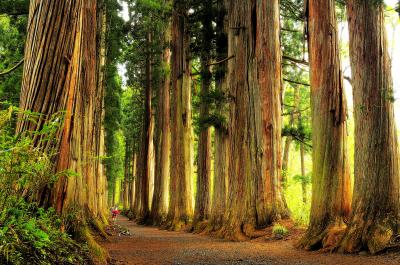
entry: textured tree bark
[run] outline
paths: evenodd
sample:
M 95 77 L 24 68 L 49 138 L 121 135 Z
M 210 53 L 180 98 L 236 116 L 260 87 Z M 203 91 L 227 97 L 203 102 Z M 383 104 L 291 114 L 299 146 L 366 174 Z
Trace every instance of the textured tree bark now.
M 150 48 L 147 52 L 146 65 L 146 78 L 145 99 L 143 128 L 142 149 L 142 153 L 140 165 L 141 165 L 140 172 L 140 177 L 141 181 L 140 186 L 140 201 L 138 214 L 136 217 L 138 223 L 145 223 L 149 217 L 150 211 L 149 198 L 150 190 L 149 183 L 150 185 L 151 163 L 151 155 L 152 133 L 152 81 L 152 52 Z M 147 42 L 149 48 L 152 42 L 152 34 L 149 32 L 147 35 Z
M 171 44 L 172 50 L 172 74 L 171 119 L 171 162 L 170 197 L 169 210 L 167 218 L 167 227 L 172 230 L 181 230 L 191 222 L 193 212 L 191 190 L 192 168 L 192 133 L 191 100 L 191 81 L 190 76 L 191 72 L 190 53 L 190 37 L 188 29 L 188 3 L 183 0 L 174 0 L 173 5 L 172 28 L 172 40 Z
M 126 140 L 125 145 L 125 154 L 124 169 L 124 173 L 123 192 L 123 201 L 122 199 L 123 205 L 123 209 L 129 209 L 129 184 L 131 177 L 131 163 L 131 157 L 130 155 L 131 151 L 131 147 L 130 145 Z
M 136 159 L 135 184 L 134 182 L 135 188 L 135 196 L 134 203 L 132 211 L 133 218 L 137 217 L 140 211 L 140 206 L 142 205 L 141 201 L 142 197 L 141 192 L 142 194 L 142 188 L 141 190 L 142 184 L 142 179 L 141 174 L 142 168 L 141 161 L 144 161 L 139 158 L 144 155 L 143 152 L 143 144 L 139 143 L 138 146 L 138 154 Z M 143 127 L 142 130 L 141 134 L 145 133 L 144 132 L 143 133 Z M 142 140 L 144 136 L 141 135 Z
M 305 178 L 306 174 L 305 165 L 305 148 L 303 143 L 300 143 L 300 153 L 301 171 L 302 179 L 301 183 L 302 189 L 302 198 L 303 204 L 306 204 L 307 202 L 307 184 Z
M 99 201 L 104 201 L 106 185 L 100 163 L 98 159 L 102 147 L 101 128 L 102 111 L 98 106 L 102 104 L 101 93 L 101 86 L 97 86 L 97 76 L 96 27 L 97 23 L 96 0 L 60 1 L 43 1 L 35 0 L 30 2 L 29 24 L 25 53 L 25 60 L 20 102 L 20 109 L 41 113 L 43 118 L 36 123 L 23 116 L 17 124 L 17 133 L 41 129 L 46 119 L 59 112 L 65 111 L 63 127 L 58 130 L 57 137 L 45 142 L 38 135 L 35 140 L 36 145 L 47 149 L 52 148 L 58 153 L 55 158 L 55 172 L 61 175 L 53 187 L 43 192 L 42 198 L 46 197 L 47 202 L 56 209 L 59 214 L 65 215 L 72 211 L 76 212 L 79 218 L 83 223 L 75 228 L 87 239 L 92 249 L 96 249 L 96 253 L 102 253 L 101 249 L 91 237 L 89 230 L 89 222 L 97 228 L 101 229 L 101 225 L 106 209 L 98 208 L 106 206 Z M 67 176 L 66 170 L 76 172 L 78 176 Z
M 99 179 L 97 181 L 96 187 L 98 187 L 98 208 L 105 210 L 108 208 L 107 191 L 107 186 L 106 167 L 100 159 L 106 156 L 105 147 L 105 130 L 104 126 L 105 112 L 104 102 L 105 92 L 105 78 L 106 76 L 105 69 L 107 54 L 106 42 L 107 26 L 107 17 L 106 8 L 104 0 L 99 0 L 97 3 L 97 54 L 97 87 L 98 87 L 96 111 L 96 119 L 100 125 L 96 127 L 97 132 L 95 133 L 101 138 L 95 137 L 99 141 L 97 146 L 98 150 L 95 152 L 99 154 L 98 166 L 97 166 Z M 107 213 L 106 211 L 102 215 L 103 222 L 108 223 Z
M 154 141 L 156 161 L 155 164 L 155 175 L 154 190 L 151 211 L 151 221 L 153 225 L 159 225 L 164 222 L 167 215 L 168 207 L 168 187 L 170 168 L 170 147 L 171 149 L 170 134 L 170 84 L 171 80 L 170 75 L 170 65 L 171 53 L 170 49 L 171 35 L 171 28 L 169 24 L 164 35 L 165 47 L 161 57 L 163 63 L 164 73 L 160 87 L 158 90 L 158 102 L 155 129 L 155 136 Z
M 229 135 L 225 124 L 220 127 L 215 127 L 214 150 L 214 175 L 211 212 L 208 230 L 213 231 L 217 231 L 222 227 L 224 214 L 225 213 L 227 196 L 228 166 L 229 148 Z M 227 38 L 228 26 L 227 0 L 217 0 L 217 14 L 216 25 L 217 23 L 216 49 L 217 59 L 223 59 L 228 58 L 228 42 Z M 228 91 L 227 80 L 227 62 L 224 62 L 215 66 L 215 84 L 216 90 L 226 97 Z M 217 105 L 217 112 L 223 117 L 227 119 L 229 115 L 228 106 L 224 101 Z
M 264 227 L 279 219 L 288 215 L 283 202 L 279 183 L 281 171 L 281 105 L 280 101 L 281 85 L 281 60 L 279 34 L 279 4 L 278 0 L 270 1 L 244 1 L 230 0 L 229 5 L 229 29 L 228 39 L 229 53 L 236 56 L 228 62 L 229 88 L 229 94 L 231 98 L 229 132 L 230 130 L 229 185 L 229 196 L 225 218 L 226 220 L 221 232 L 224 237 L 233 240 L 243 240 L 261 235 L 254 228 Z
M 136 199 L 135 201 L 136 195 L 136 191 L 137 173 L 137 156 L 138 156 L 134 145 L 133 150 L 134 150 L 132 153 L 132 178 L 130 184 L 130 196 L 129 194 L 130 200 L 130 210 L 133 214 L 135 211 L 135 207 Z
M 352 72 L 352 80 L 354 99 L 355 129 L 355 185 L 351 219 L 344 236 L 339 246 L 339 251 L 346 252 L 354 252 L 365 250 L 376 253 L 390 246 L 392 238 L 399 233 L 399 186 L 398 147 L 393 105 L 393 83 L 391 75 L 391 64 L 388 54 L 387 39 L 385 29 L 384 7 L 383 3 L 357 0 L 349 0 L 347 4 L 348 19 L 350 36 L 350 53 Z
M 211 174 L 211 151 L 212 147 L 211 140 L 211 130 L 211 127 L 201 128 L 198 145 L 198 165 L 197 188 L 194 217 L 194 231 L 201 231 L 205 229 L 206 225 L 205 221 L 208 220 L 210 212 Z M 201 3 L 201 22 L 202 26 L 201 33 L 201 53 L 200 57 L 201 65 L 201 89 L 200 120 L 206 119 L 209 115 L 209 109 L 208 104 L 204 99 L 208 94 L 210 89 L 212 78 L 210 63 L 212 59 L 212 41 L 214 33 L 211 18 L 213 14 L 213 0 L 206 0 Z
M 351 189 L 350 174 L 347 150 L 346 102 L 340 60 L 339 44 L 335 11 L 335 1 L 309 0 L 308 8 L 309 12 L 308 24 L 309 30 L 309 43 L 310 65 L 312 120 L 313 169 L 312 192 L 312 202 L 310 219 L 310 224 L 306 233 L 299 243 L 300 247 L 311 250 L 322 248 L 332 248 L 337 242 L 337 231 L 343 229 L 351 208 Z

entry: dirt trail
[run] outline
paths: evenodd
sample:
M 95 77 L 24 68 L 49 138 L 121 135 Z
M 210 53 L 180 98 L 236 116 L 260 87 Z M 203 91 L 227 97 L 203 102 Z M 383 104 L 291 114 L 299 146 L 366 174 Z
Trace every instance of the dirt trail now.
M 110 242 L 103 242 L 102 245 L 109 250 L 112 260 L 112 264 L 131 264 L 138 265 L 147 264 L 152 265 L 165 264 L 188 265 L 186 264 L 205 265 L 241 264 L 250 265 L 272 264 L 315 265 L 325 264 L 330 265 L 367 265 L 400 264 L 400 253 L 393 253 L 376 256 L 374 256 L 327 254 L 315 252 L 309 252 L 297 250 L 293 246 L 295 239 L 283 240 L 278 241 L 274 240 L 259 239 L 247 242 L 235 243 L 205 236 L 181 232 L 172 232 L 160 230 L 154 227 L 149 227 L 139 226 L 124 217 L 120 217 L 117 224 L 130 230 L 131 236 L 117 235 L 112 237 Z

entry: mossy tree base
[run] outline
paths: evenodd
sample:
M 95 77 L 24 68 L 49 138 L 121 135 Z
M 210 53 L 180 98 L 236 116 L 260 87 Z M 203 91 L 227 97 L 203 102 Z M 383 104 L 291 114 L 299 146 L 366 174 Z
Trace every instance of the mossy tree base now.
M 386 249 L 396 246 L 395 237 L 399 232 L 397 227 L 400 223 L 395 217 L 386 216 L 380 220 L 371 218 L 366 221 L 362 218 L 355 218 L 351 225 L 347 228 L 343 237 L 336 249 L 339 253 L 356 253 L 362 251 L 367 251 L 372 254 L 376 254 Z
M 316 250 L 327 251 L 333 251 L 341 240 L 345 231 L 346 227 L 345 225 L 332 224 L 326 227 L 320 227 L 313 229 L 309 229 L 296 245 L 297 248 L 304 249 L 310 251 Z

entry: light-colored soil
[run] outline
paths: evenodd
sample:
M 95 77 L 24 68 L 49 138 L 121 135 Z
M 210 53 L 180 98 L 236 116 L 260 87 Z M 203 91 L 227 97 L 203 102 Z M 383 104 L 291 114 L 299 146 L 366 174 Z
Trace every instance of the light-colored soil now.
M 108 242 L 100 242 L 109 252 L 112 260 L 111 264 L 121 265 L 126 264 L 140 265 L 145 264 L 151 265 L 166 264 L 187 265 L 191 264 L 198 265 L 208 265 L 212 264 L 219 265 L 232 264 L 259 265 L 263 264 L 318 265 L 324 264 L 331 265 L 382 265 L 387 264 L 393 265 L 400 264 L 400 253 L 389 253 L 376 256 L 364 255 L 345 255 L 304 251 L 295 249 L 293 246 L 299 235 L 293 235 L 286 240 L 270 240 L 262 238 L 246 242 L 231 242 L 206 236 L 182 232 L 172 232 L 160 230 L 155 227 L 138 226 L 124 217 L 120 217 L 117 224 L 130 230 L 131 236 L 119 235 L 112 236 Z

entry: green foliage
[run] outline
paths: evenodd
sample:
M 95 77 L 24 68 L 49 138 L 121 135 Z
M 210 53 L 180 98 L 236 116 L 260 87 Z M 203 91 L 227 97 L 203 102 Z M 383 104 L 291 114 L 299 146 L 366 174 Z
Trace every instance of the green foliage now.
M 308 185 L 311 184 L 311 178 L 312 180 L 311 174 L 303 175 L 300 174 L 298 175 L 293 176 L 293 180 L 298 183 L 304 184 Z
M 29 9 L 29 0 L 1 0 L 0 10 L 0 14 L 6 14 L 16 16 L 24 15 L 28 15 Z
M 275 224 L 272 229 L 272 232 L 275 238 L 282 238 L 288 235 L 289 232 L 287 228 L 284 226 L 280 224 Z
M 14 135 L 7 129 L 13 124 L 14 112 L 18 113 L 18 109 L 10 107 L 6 110 L 0 111 L 0 246 L 0 264 L 84 264 L 89 260 L 88 248 L 83 244 L 79 244 L 73 240 L 65 233 L 61 232 L 62 221 L 52 208 L 45 210 L 33 202 L 40 193 L 47 189 L 51 189 L 53 185 L 61 175 L 71 176 L 71 172 L 62 172 L 58 174 L 53 174 L 53 167 L 52 158 L 55 153 L 51 148 L 53 144 L 55 134 L 62 123 L 63 114 L 57 114 L 45 121 L 43 128 L 39 131 L 33 131 L 18 135 Z M 25 117 L 36 122 L 44 118 L 42 114 L 25 112 Z
M 20 16 L 16 17 L 12 16 L 0 15 L 0 73 L 13 67 L 23 58 L 24 50 L 24 42 L 26 34 L 27 20 L 27 16 Z M 22 68 L 21 66 L 12 72 L 6 75 L 0 76 L 0 102 L 7 101 L 16 105 L 19 101 L 19 93 L 21 85 L 22 73 Z M 3 6 L 3 0 L 2 0 L 0 10 Z M 11 3 L 15 1 L 7 1 Z
M 122 106 L 121 99 L 123 91 L 122 88 L 122 81 L 118 74 L 118 68 L 117 66 L 120 60 L 121 52 L 121 48 L 123 37 L 123 27 L 124 23 L 119 14 L 121 7 L 117 0 L 105 0 L 106 10 L 107 31 L 106 38 L 107 53 L 105 75 L 106 75 L 105 80 L 105 96 L 104 100 L 105 104 L 105 118 L 104 122 L 105 134 L 105 141 L 106 157 L 105 161 L 106 173 L 108 182 L 109 196 L 110 202 L 115 192 L 116 184 L 117 180 L 123 176 L 123 147 L 123 141 L 121 141 L 120 133 L 122 120 Z
M 85 264 L 89 261 L 88 247 L 84 244 L 79 244 L 73 240 L 65 233 L 61 232 L 61 221 L 52 208 L 45 210 L 36 206 L 36 204 L 27 202 L 23 199 L 13 196 L 8 198 L 9 204 L 14 205 L 0 212 L 0 264 Z

